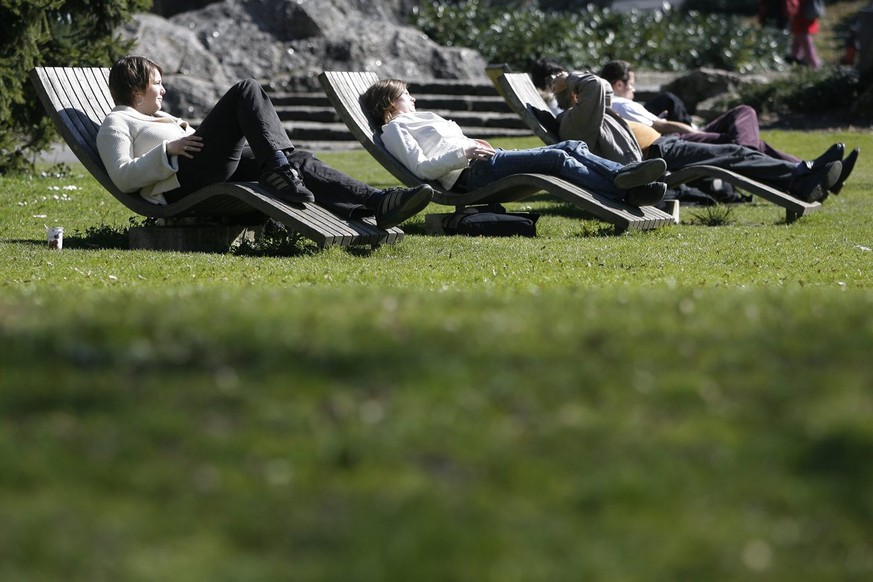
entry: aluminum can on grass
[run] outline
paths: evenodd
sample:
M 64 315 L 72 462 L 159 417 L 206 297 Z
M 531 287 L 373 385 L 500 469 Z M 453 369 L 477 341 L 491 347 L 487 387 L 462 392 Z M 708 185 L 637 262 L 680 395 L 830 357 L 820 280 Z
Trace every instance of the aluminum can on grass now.
M 63 247 L 63 227 L 47 227 L 47 235 L 48 245 L 50 249 L 57 250 L 61 250 Z

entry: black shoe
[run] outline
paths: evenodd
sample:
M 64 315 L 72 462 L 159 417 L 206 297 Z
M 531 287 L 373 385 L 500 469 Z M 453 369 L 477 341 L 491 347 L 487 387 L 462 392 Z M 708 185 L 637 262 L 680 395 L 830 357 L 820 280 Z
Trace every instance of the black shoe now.
M 860 148 L 854 148 L 842 162 L 842 169 L 839 177 L 830 190 L 834 194 L 839 194 L 845 182 L 851 174 L 853 170 L 860 153 Z
M 808 202 L 815 202 L 826 198 L 830 190 L 838 180 L 842 169 L 842 164 L 838 160 L 828 163 L 822 167 L 814 170 L 806 166 L 794 180 L 789 188 L 789 194 L 796 198 Z
M 648 206 L 657 204 L 663 200 L 667 189 L 666 184 L 662 182 L 653 182 L 628 189 L 625 194 L 625 200 L 627 204 L 635 206 Z
M 616 187 L 623 190 L 627 190 L 654 182 L 663 177 L 666 172 L 666 162 L 660 158 L 654 158 L 654 159 L 631 163 L 626 165 L 620 170 L 616 174 L 613 182 Z
M 378 228 L 387 229 L 396 226 L 408 218 L 423 210 L 431 201 L 433 194 L 433 189 L 428 185 L 424 184 L 413 188 L 394 188 L 382 191 L 382 199 L 378 203 L 378 208 L 375 214 Z
M 306 202 L 314 202 L 315 198 L 312 192 L 306 188 L 302 180 L 296 167 L 290 164 L 262 173 L 259 179 L 259 183 L 266 188 L 270 189 L 279 198 L 284 201 L 297 203 Z
M 831 162 L 836 161 L 841 161 L 843 158 L 845 147 L 844 143 L 836 143 L 831 146 L 822 154 L 813 160 L 811 166 L 813 170 L 818 169 Z

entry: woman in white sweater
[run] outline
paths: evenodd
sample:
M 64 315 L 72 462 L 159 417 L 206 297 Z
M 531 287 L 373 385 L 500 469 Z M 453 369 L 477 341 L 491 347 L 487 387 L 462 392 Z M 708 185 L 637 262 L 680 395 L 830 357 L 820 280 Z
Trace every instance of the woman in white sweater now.
M 124 192 L 138 193 L 155 204 L 172 203 L 209 184 L 226 181 L 258 181 L 282 200 L 293 203 L 314 202 L 345 218 L 374 215 L 380 228 L 390 228 L 423 209 L 432 198 L 431 187 L 375 189 L 328 166 L 306 151 L 294 149 L 271 102 L 262 87 L 253 78 L 240 81 L 226 92 L 195 131 L 187 122 L 161 111 L 165 90 L 162 84 L 162 68 L 156 63 L 141 56 L 127 56 L 114 63 L 109 76 L 109 88 L 116 106 L 107 116 L 99 129 L 97 140 L 99 154 L 113 183 Z
M 431 112 L 416 112 L 415 99 L 408 93 L 406 82 L 394 79 L 376 81 L 363 96 L 365 106 L 372 117 L 382 124 L 382 141 L 388 150 L 419 178 L 439 181 L 443 188 L 464 191 L 473 190 L 506 176 L 521 173 L 539 173 L 560 177 L 580 187 L 638 206 L 655 204 L 661 201 L 666 189 L 665 184 L 658 181 L 665 173 L 666 165 L 662 159 L 652 159 L 624 166 L 591 154 L 583 141 L 566 141 L 554 145 L 522 150 L 496 149 L 487 142 L 468 138 L 455 123 Z

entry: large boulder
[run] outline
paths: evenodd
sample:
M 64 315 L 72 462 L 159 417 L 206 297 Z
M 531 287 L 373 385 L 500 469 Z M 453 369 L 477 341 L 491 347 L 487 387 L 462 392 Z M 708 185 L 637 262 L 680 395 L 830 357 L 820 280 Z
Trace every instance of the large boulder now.
M 176 15 L 170 20 L 193 32 L 210 53 L 218 55 L 228 75 L 235 78 L 250 76 L 261 79 L 270 79 L 281 76 L 314 78 L 321 70 L 337 68 L 374 71 L 381 75 L 424 78 L 466 79 L 483 77 L 485 61 L 476 50 L 443 47 L 433 42 L 421 32 L 400 22 L 393 4 L 379 0 L 225 0 L 200 10 Z
M 359 70 L 376 72 L 380 77 L 397 77 L 407 79 L 484 79 L 485 59 L 474 49 L 442 47 L 416 29 L 401 23 L 398 0 L 224 0 L 195 11 L 180 13 L 167 20 L 152 14 L 139 14 L 121 33 L 136 40 L 135 51 L 159 62 L 165 70 L 166 83 L 172 88 L 166 98 L 168 110 L 194 118 L 201 117 L 232 82 L 248 77 L 298 90 L 318 90 L 317 75 L 324 70 Z

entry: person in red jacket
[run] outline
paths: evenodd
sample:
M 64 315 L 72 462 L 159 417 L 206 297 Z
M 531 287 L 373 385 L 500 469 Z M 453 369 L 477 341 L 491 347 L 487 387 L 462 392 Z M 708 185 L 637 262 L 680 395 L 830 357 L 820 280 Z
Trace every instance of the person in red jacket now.
M 805 64 L 813 69 L 821 68 L 821 63 L 815 47 L 813 36 L 819 32 L 819 15 L 813 16 L 814 11 L 809 10 L 814 5 L 823 6 L 822 0 L 787 0 L 786 6 L 790 21 L 790 31 L 792 36 L 791 57 L 800 63 Z

